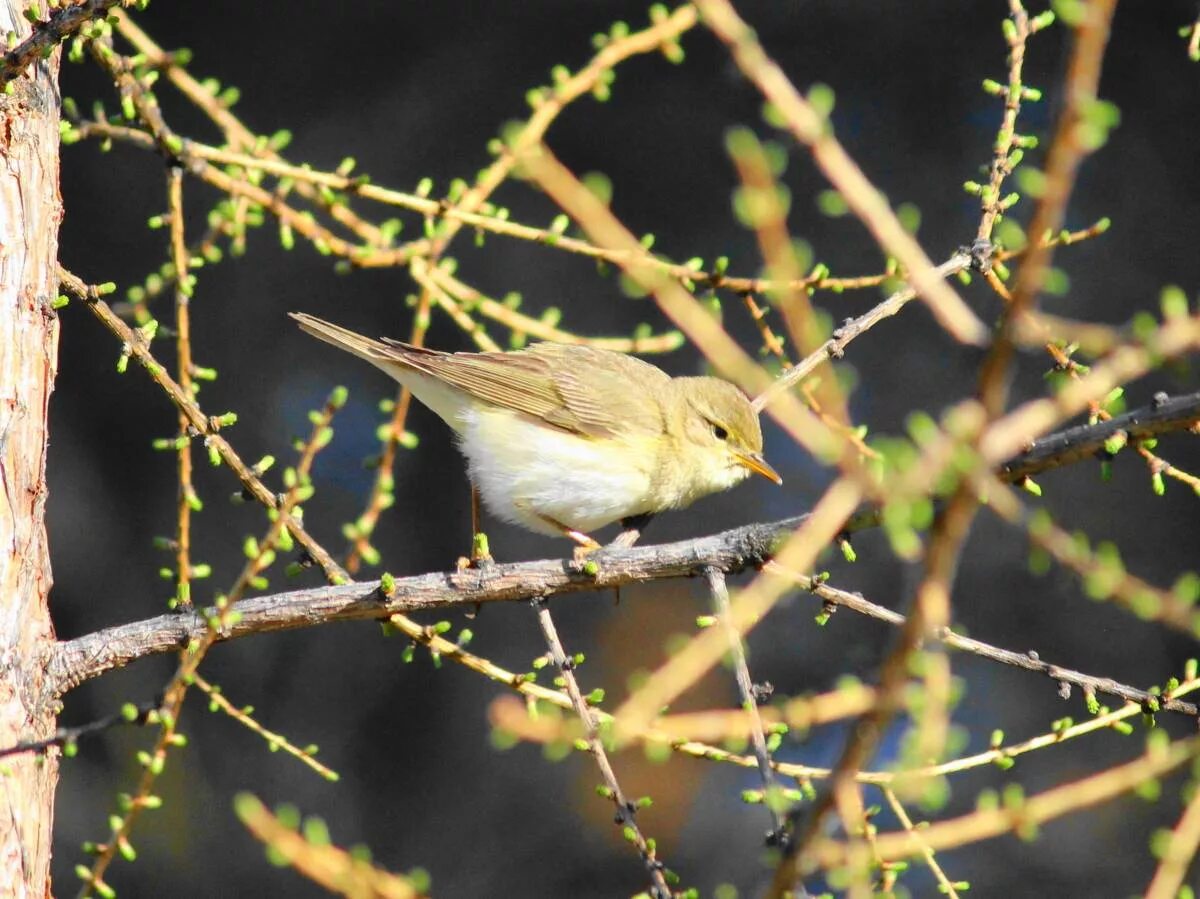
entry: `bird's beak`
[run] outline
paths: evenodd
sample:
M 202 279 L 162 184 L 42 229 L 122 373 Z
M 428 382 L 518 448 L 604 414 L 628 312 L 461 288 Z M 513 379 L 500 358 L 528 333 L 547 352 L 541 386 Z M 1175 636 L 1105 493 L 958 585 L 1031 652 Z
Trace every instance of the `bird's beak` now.
M 761 453 L 753 452 L 735 452 L 734 456 L 737 463 L 758 474 L 772 481 L 778 485 L 782 485 L 783 481 L 779 474 L 767 463 Z

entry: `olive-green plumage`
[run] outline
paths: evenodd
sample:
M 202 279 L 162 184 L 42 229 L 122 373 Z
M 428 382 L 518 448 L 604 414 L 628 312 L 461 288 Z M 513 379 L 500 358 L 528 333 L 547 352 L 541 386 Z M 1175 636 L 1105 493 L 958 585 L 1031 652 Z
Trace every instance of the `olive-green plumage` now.
M 757 414 L 743 393 L 727 381 L 708 377 L 674 378 L 652 365 L 625 354 L 574 344 L 538 343 L 514 352 L 446 353 L 388 340 L 374 340 L 305 314 L 291 314 L 306 332 L 366 359 L 410 389 L 415 397 L 439 415 L 458 435 L 473 480 L 489 508 L 503 518 L 544 533 L 568 533 L 576 539 L 612 521 L 685 506 L 701 496 L 733 486 L 752 471 L 779 482 L 779 477 L 762 457 L 762 436 Z

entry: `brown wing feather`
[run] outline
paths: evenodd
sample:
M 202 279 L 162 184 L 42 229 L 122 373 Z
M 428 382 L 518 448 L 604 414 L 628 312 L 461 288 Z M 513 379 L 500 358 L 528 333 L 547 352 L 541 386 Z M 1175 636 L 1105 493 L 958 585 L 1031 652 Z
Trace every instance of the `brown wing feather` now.
M 537 343 L 522 351 L 503 353 L 433 353 L 388 340 L 388 346 L 403 354 L 403 362 L 464 390 L 483 401 L 535 417 L 562 429 L 591 436 L 606 436 L 621 432 L 660 433 L 663 426 L 658 401 L 663 385 L 671 380 L 660 369 L 623 354 L 577 345 Z
M 592 436 L 605 436 L 617 433 L 660 433 L 664 427 L 660 399 L 671 378 L 654 366 L 624 354 L 580 345 L 537 343 L 522 351 L 502 353 L 444 353 L 390 339 L 373 340 L 307 315 L 292 314 L 306 331 L 373 361 L 397 363 L 450 384 L 486 403 L 519 412 L 572 432 Z
M 526 414 L 567 430 L 578 431 L 578 424 L 566 408 L 545 363 L 524 353 L 446 353 L 422 349 L 392 340 L 386 340 L 389 353 L 395 360 L 458 388 L 486 403 Z
M 612 435 L 617 433 L 650 435 L 662 433 L 665 427 L 660 401 L 671 379 L 660 369 L 629 355 L 585 346 L 550 343 L 539 343 L 531 346 L 528 352 L 546 359 L 554 374 L 554 382 L 563 404 L 578 423 L 576 430 L 596 436 Z

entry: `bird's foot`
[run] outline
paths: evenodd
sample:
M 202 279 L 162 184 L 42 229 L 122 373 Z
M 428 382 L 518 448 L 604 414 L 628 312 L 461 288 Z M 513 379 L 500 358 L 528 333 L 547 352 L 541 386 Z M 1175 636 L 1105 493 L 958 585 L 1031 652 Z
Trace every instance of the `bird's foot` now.
M 573 552 L 573 559 L 577 567 L 584 568 L 589 556 L 602 548 L 601 544 L 589 536 L 578 531 L 567 529 L 564 534 L 577 542 Z
M 588 555 L 602 548 L 601 544 L 589 535 L 566 525 L 561 522 L 547 516 L 539 515 L 540 519 L 576 543 L 573 557 L 577 567 L 581 567 Z

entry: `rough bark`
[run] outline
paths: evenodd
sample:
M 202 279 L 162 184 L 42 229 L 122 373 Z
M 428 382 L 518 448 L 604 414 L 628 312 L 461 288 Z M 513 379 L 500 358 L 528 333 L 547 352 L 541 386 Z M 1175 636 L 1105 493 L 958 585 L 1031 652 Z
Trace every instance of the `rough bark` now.
M 45 528 L 47 413 L 56 370 L 58 323 L 50 304 L 57 295 L 57 240 L 62 208 L 59 193 L 59 137 L 58 52 L 14 80 L 12 94 L 0 96 L 0 303 L 0 743 L 45 737 L 55 730 L 55 710 L 46 700 L 44 664 L 55 638 L 47 606 L 51 577 Z M 50 859 L 57 758 L 52 752 L 41 760 L 32 754 L 8 760 L 0 796 L 0 896 L 36 897 L 50 894 Z M 0 33 L 14 32 L 21 38 L 31 31 L 16 1 L 0 3 Z

